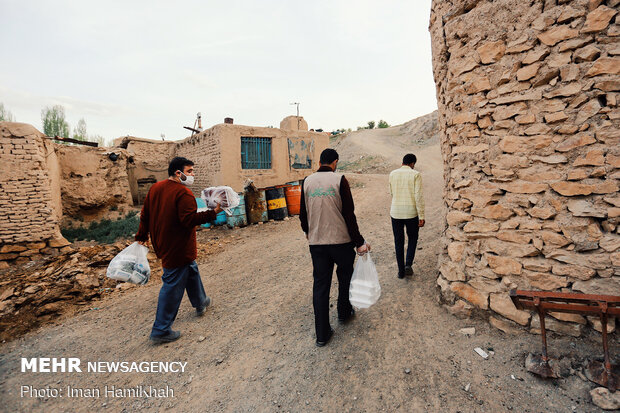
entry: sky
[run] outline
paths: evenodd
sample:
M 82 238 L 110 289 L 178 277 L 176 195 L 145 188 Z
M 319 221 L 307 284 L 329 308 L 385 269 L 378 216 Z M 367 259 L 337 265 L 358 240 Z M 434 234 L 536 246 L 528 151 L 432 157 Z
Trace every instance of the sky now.
M 296 112 L 295 102 L 300 102 L 300 113 L 312 128 L 329 131 L 366 125 L 367 121 L 383 119 L 393 126 L 435 110 L 437 105 L 432 70 L 429 31 L 430 0 L 354 0 L 327 0 L 299 1 L 273 0 L 133 1 L 0 0 L 0 100 L 16 119 L 42 129 L 41 109 L 60 103 L 72 130 L 80 118 L 86 119 L 88 134 L 103 136 L 107 141 L 127 135 L 156 139 L 177 140 L 190 135 L 182 126 L 193 126 L 198 112 L 202 113 L 203 129 L 222 122 L 225 117 L 233 117 L 236 124 L 278 127 L 283 118 Z

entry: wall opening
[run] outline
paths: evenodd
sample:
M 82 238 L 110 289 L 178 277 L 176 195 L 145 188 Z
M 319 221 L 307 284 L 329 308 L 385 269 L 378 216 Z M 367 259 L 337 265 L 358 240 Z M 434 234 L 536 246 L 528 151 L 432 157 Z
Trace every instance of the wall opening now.
M 271 138 L 255 137 L 241 137 L 241 157 L 242 169 L 271 169 L 272 160 Z

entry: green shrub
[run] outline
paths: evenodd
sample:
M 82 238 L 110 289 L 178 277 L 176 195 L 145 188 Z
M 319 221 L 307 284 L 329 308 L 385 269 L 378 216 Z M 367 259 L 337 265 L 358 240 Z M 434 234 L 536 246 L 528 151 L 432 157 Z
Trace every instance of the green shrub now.
M 378 128 L 388 128 L 390 126 L 386 121 L 382 120 L 381 119 L 378 123 Z
M 121 238 L 130 238 L 137 232 L 139 225 L 139 220 L 137 216 L 137 211 L 131 211 L 124 218 L 120 218 L 115 221 L 104 219 L 97 222 L 93 221 L 86 227 L 69 227 L 61 230 L 64 237 L 71 242 L 78 240 L 94 240 L 99 243 L 112 243 Z

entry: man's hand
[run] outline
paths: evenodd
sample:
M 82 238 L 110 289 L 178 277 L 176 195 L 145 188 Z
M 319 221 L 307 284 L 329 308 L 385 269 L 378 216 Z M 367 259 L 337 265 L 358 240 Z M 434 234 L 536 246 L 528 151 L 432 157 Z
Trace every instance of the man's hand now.
M 214 211 L 217 215 L 218 213 L 223 211 L 223 210 L 220 205 L 219 203 L 216 203 L 217 206 L 216 207 L 214 210 Z
M 370 243 L 369 245 L 366 241 L 364 244 L 356 249 L 358 255 L 363 255 L 368 252 L 370 252 L 371 248 Z
M 421 219 L 420 221 L 419 219 L 419 223 L 418 226 L 420 227 L 424 227 L 425 223 L 425 220 Z

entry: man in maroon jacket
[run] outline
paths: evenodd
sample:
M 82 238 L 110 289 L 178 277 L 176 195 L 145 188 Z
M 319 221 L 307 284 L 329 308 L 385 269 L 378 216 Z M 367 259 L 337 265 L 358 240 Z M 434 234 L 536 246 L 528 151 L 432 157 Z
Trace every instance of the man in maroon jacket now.
M 147 195 L 141 212 L 139 229 L 134 239 L 144 245 L 148 240 L 149 232 L 155 253 L 162 261 L 163 272 L 162 279 L 163 284 L 160 291 L 156 315 L 150 338 L 155 343 L 172 342 L 180 337 L 180 331 L 173 331 L 171 327 L 176 317 L 185 289 L 192 306 L 196 308 L 197 315 L 203 315 L 211 300 L 205 293 L 196 262 L 197 251 L 196 244 L 196 226 L 214 220 L 221 209 L 219 205 L 213 210 L 197 212 L 197 205 L 193 193 L 187 188 L 194 182 L 194 162 L 182 157 L 175 157 L 170 163 L 168 169 L 169 178 L 153 185 Z

